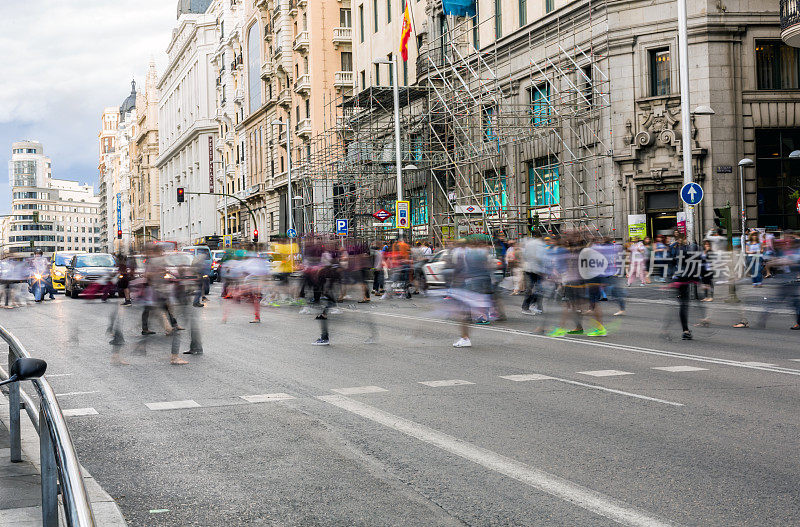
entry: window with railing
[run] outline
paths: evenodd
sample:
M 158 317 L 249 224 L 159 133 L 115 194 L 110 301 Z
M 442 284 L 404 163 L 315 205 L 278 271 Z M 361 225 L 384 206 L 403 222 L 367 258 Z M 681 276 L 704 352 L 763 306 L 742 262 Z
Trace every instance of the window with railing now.
M 485 188 L 481 189 L 486 193 L 484 199 L 484 210 L 486 215 L 491 216 L 496 216 L 507 209 L 507 195 L 506 176 L 505 169 L 502 168 L 498 171 L 490 171 L 485 174 Z
M 530 122 L 535 126 L 541 126 L 550 123 L 551 105 L 551 90 L 549 82 L 545 82 L 534 86 L 528 89 L 531 119 Z
M 559 174 L 557 159 L 550 157 L 541 157 L 528 164 L 529 200 L 530 207 L 542 207 L 555 205 L 559 205 L 560 197 Z
M 755 49 L 756 55 L 757 90 L 783 90 L 800 88 L 800 55 L 797 48 L 791 47 L 780 41 L 774 40 L 757 40 Z

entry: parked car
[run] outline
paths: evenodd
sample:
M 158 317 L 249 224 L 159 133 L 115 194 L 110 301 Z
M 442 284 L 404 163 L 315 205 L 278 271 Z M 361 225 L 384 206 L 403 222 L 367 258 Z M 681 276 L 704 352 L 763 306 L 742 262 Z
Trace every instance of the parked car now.
M 93 284 L 98 284 L 107 283 L 110 281 L 116 282 L 116 278 L 117 268 L 115 259 L 111 254 L 105 253 L 87 253 L 74 255 L 67 269 L 65 281 L 65 294 L 73 298 L 77 298 L 83 291 Z

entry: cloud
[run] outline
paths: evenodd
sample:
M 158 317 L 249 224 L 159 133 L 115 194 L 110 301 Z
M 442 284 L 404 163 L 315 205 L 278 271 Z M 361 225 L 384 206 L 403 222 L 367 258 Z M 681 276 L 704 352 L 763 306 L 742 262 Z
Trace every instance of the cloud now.
M 4 52 L 0 57 L 3 74 L 0 78 L 0 159 L 4 167 L 10 159 L 11 141 L 28 138 L 43 142 L 46 153 L 52 158 L 54 177 L 94 182 L 97 175 L 97 137 L 103 107 L 118 106 L 129 93 L 131 78 L 143 83 L 149 60 L 154 57 L 160 72 L 166 64 L 165 50 L 176 22 L 176 2 L 166 0 L 6 0 L 0 3 L 0 47 Z M 0 208 L 6 202 L 7 190 L 0 185 Z

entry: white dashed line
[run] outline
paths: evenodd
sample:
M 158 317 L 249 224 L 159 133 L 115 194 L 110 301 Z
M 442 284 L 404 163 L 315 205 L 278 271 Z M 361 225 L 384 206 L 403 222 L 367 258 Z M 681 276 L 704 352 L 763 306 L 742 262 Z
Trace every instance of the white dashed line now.
M 658 356 L 669 357 L 673 359 L 686 360 L 718 364 L 734 367 L 745 368 L 776 373 L 800 376 L 800 369 L 795 369 L 773 366 L 766 367 L 738 361 L 714 357 L 704 356 L 628 345 L 569 337 L 552 337 L 538 334 L 534 332 L 502 327 L 494 327 L 478 325 L 470 325 L 477 331 L 497 332 L 534 338 L 539 339 L 556 340 L 573 344 L 611 349 L 616 353 L 623 351 Z M 425 323 L 431 323 L 454 326 L 459 326 L 460 322 L 423 317 L 384 312 L 374 312 L 375 315 L 419 321 Z
M 597 370 L 593 371 L 576 372 L 583 375 L 587 375 L 597 377 L 621 376 L 622 375 L 633 375 L 633 372 L 628 372 L 616 370 Z
M 537 380 L 544 380 L 553 379 L 553 377 L 539 374 L 519 374 L 515 375 L 500 376 L 501 378 L 517 382 Z
M 88 407 L 90 408 L 85 408 L 67 409 L 62 411 L 62 414 L 67 417 L 78 416 L 94 415 L 98 415 L 98 412 L 94 408 Z
M 61 397 L 79 395 L 84 395 L 88 394 L 99 393 L 98 391 L 79 391 L 77 392 L 70 392 L 58 394 L 56 394 L 56 397 Z
M 417 439 L 523 483 L 557 498 L 566 501 L 584 509 L 627 526 L 666 527 L 672 525 L 669 521 L 610 497 L 535 467 L 523 463 L 420 424 L 346 397 L 332 395 L 317 397 L 321 400 L 349 412 Z
M 776 364 L 760 362 L 756 361 L 745 361 L 741 363 L 748 366 L 757 367 L 772 367 L 776 366 Z
M 452 380 L 423 381 L 418 383 L 431 387 L 444 387 L 448 386 L 471 385 L 475 383 L 464 380 L 454 379 Z
M 244 396 L 240 396 L 240 398 L 248 402 L 253 403 L 258 403 L 276 401 L 295 399 L 295 397 L 285 393 L 274 393 L 270 394 L 250 395 Z
M 355 387 L 334 389 L 330 390 L 342 395 L 355 395 L 373 393 L 386 392 L 389 390 L 376 386 L 363 386 L 359 387 Z
M 685 372 L 704 371 L 708 371 L 708 369 L 704 368 L 689 366 L 682 366 L 657 367 L 653 367 L 652 369 L 670 372 Z
M 62 377 L 74 375 L 71 373 L 59 373 L 57 374 L 46 374 L 45 377 L 48 378 Z
M 201 406 L 194 400 L 182 400 L 180 401 L 170 401 L 164 402 L 146 403 L 145 405 L 151 410 L 157 411 L 162 410 L 180 409 L 193 408 L 197 408 Z

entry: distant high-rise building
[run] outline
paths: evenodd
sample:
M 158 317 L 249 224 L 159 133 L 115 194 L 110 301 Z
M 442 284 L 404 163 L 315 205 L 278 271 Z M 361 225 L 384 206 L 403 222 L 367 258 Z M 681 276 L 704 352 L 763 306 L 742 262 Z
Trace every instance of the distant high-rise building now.
M 20 141 L 12 144 L 12 158 L 9 168 L 9 178 L 12 191 L 12 215 L 3 228 L 3 254 L 29 254 L 37 248 L 48 254 L 61 250 L 79 250 L 94 252 L 100 251 L 100 200 L 95 194 L 92 186 L 76 182 L 51 178 L 51 159 L 45 155 L 41 143 L 34 141 Z

